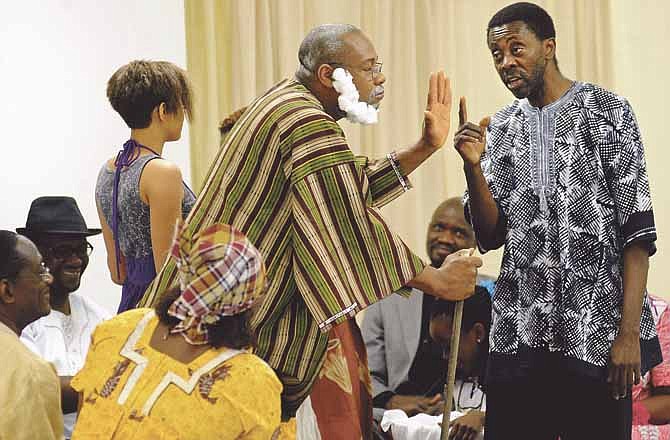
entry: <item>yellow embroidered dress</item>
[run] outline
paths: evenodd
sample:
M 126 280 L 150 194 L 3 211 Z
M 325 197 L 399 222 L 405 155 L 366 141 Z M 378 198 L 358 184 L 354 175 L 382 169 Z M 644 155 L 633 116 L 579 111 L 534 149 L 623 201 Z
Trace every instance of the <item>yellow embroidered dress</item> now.
M 124 313 L 98 326 L 93 335 L 90 349 L 84 367 L 71 382 L 73 388 L 82 394 L 82 406 L 72 440 L 101 439 L 150 440 L 203 439 L 270 439 L 277 435 L 280 422 L 280 402 L 281 384 L 270 367 L 259 358 L 247 352 L 222 348 L 209 350 L 187 365 L 149 347 L 149 341 L 159 321 L 152 309 L 136 309 Z

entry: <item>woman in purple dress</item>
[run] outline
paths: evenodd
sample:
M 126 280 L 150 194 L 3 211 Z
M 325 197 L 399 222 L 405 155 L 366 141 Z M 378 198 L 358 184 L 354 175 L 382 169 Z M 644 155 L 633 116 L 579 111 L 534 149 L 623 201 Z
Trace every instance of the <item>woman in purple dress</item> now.
M 96 188 L 96 202 L 103 232 L 111 277 L 114 282 L 123 286 L 118 313 L 134 308 L 166 259 L 178 219 L 186 217 L 195 200 L 194 193 L 183 183 L 179 167 L 161 157 L 165 142 L 180 140 L 184 117 L 192 118 L 192 91 L 184 71 L 170 62 L 134 61 L 117 69 L 108 82 L 107 96 L 112 106 L 131 129 L 130 138 L 116 156 L 106 161 L 99 173 Z

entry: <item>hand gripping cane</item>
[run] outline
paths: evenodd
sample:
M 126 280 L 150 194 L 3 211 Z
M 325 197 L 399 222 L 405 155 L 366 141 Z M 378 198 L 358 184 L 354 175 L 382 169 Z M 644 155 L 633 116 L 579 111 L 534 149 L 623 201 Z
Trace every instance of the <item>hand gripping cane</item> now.
M 444 388 L 445 398 L 444 402 L 443 415 L 441 426 L 441 440 L 448 440 L 449 429 L 450 425 L 450 415 L 452 407 L 453 392 L 461 331 L 461 326 L 464 304 L 462 300 L 456 302 L 454 310 L 451 335 L 447 377 Z M 474 253 L 474 248 L 467 251 L 470 256 Z

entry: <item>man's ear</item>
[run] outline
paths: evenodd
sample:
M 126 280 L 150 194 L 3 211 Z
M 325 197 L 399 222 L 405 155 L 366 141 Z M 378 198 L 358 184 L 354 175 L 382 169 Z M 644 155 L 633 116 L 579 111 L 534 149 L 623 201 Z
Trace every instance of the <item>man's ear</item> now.
M 327 64 L 322 64 L 318 66 L 315 72 L 316 79 L 324 86 L 328 88 L 333 88 L 333 82 L 332 75 L 334 70 L 332 66 Z
M 16 298 L 14 294 L 13 283 L 6 278 L 4 279 L 0 279 L 0 301 L 6 304 L 10 304 L 14 303 Z
M 543 41 L 543 45 L 544 55 L 545 59 L 549 61 L 555 58 L 556 46 L 556 42 L 554 38 L 549 38 Z

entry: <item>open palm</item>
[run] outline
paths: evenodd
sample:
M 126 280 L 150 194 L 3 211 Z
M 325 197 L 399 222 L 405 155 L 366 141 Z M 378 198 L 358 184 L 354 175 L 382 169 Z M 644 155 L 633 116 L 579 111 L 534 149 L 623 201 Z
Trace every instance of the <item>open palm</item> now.
M 452 94 L 449 79 L 443 71 L 430 74 L 429 87 L 426 110 L 424 113 L 424 122 L 422 138 L 426 145 L 432 148 L 438 148 L 442 146 L 446 140 L 450 129 L 450 117 L 452 102 Z

